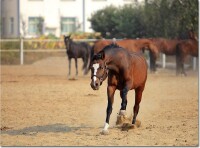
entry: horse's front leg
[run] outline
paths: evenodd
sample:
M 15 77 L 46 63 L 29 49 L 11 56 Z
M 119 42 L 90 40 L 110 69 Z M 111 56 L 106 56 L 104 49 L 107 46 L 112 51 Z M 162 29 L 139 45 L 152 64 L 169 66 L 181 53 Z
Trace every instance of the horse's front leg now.
M 112 112 L 112 107 L 114 99 L 114 95 L 116 88 L 115 86 L 108 86 L 107 89 L 107 95 L 108 99 L 107 97 L 108 101 L 107 108 L 106 123 L 105 124 L 102 132 L 107 132 L 108 130 L 109 124 L 110 116 Z
M 125 115 L 126 113 L 127 99 L 127 94 L 129 89 L 126 87 L 120 91 L 120 96 L 122 100 L 121 107 L 119 114 L 120 115 Z
M 138 87 L 135 91 L 135 103 L 133 111 L 134 115 L 133 116 L 132 124 L 135 124 L 137 115 L 138 115 L 139 109 L 139 105 L 141 101 L 142 97 L 143 89 L 144 91 L 144 86 L 140 86 L 142 87 Z

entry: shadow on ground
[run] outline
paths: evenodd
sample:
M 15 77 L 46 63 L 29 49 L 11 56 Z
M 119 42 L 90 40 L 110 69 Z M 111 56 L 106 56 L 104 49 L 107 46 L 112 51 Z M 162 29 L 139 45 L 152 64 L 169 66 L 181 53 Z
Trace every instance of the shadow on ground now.
M 10 130 L 1 131 L 1 134 L 18 135 L 27 135 L 34 136 L 38 134 L 36 133 L 51 133 L 49 132 L 58 133 L 65 133 L 75 131 L 81 128 L 89 128 L 87 127 L 83 125 L 82 125 L 79 127 L 71 127 L 64 124 L 52 124 L 52 125 L 36 126 L 28 127 L 21 129 L 17 130 L 13 130 L 9 129 Z

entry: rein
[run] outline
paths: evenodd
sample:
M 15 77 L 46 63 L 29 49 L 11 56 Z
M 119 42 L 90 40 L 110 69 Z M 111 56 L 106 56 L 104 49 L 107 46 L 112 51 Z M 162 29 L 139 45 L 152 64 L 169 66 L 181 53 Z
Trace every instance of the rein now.
M 92 75 L 91 78 L 91 80 L 94 76 L 98 78 L 101 84 L 103 82 L 104 78 L 108 73 L 107 65 L 105 63 L 105 68 L 104 66 L 105 70 L 105 71 L 103 75 L 102 76 Z

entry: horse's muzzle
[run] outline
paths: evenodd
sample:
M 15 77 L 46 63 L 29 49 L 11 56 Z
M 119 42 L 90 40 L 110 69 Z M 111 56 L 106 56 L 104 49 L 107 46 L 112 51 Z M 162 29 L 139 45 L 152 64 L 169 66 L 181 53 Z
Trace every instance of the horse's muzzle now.
M 95 84 L 92 80 L 91 84 L 90 84 L 93 90 L 98 90 L 100 86 L 100 84 L 95 82 Z

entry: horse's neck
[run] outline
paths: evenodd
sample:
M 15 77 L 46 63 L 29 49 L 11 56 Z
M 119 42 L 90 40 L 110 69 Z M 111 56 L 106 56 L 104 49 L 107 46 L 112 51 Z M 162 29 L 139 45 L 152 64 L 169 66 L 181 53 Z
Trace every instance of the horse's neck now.
M 138 40 L 139 42 L 138 46 L 141 48 L 143 48 L 149 46 L 150 42 L 149 40 L 145 39 L 140 39 Z
M 68 41 L 67 46 L 69 51 L 71 49 L 72 41 Z
M 128 58 L 124 57 L 122 58 L 117 54 L 113 55 L 107 54 L 105 56 L 105 61 L 108 67 L 108 69 L 112 70 L 118 73 L 119 73 L 120 69 L 121 69 L 125 66 L 123 66 L 124 61 Z M 128 66 L 127 64 L 126 66 Z

